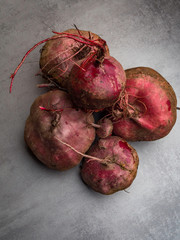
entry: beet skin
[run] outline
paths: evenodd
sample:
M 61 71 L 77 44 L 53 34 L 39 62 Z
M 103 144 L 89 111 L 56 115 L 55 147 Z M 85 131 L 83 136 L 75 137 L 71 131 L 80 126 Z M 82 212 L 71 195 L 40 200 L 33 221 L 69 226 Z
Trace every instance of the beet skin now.
M 39 160 L 49 167 L 58 170 L 66 170 L 71 168 L 77 165 L 82 160 L 82 156 L 63 144 L 58 141 L 59 139 L 68 144 L 84 154 L 89 148 L 93 141 L 95 137 L 95 129 L 88 123 L 94 121 L 93 116 L 86 113 L 81 110 L 74 109 L 71 101 L 68 94 L 59 90 L 53 90 L 55 91 L 50 91 L 38 97 L 34 102 L 31 107 L 30 114 L 26 122 L 24 134 L 25 140 L 29 147 Z
M 84 182 L 94 190 L 100 193 L 108 195 L 118 191 L 123 190 L 130 186 L 135 178 L 136 177 L 139 160 L 138 156 L 134 148 L 129 145 L 126 141 L 119 137 L 115 136 L 111 136 L 104 139 L 101 139 L 94 145 L 89 149 L 88 154 L 97 158 L 104 159 L 103 161 L 94 160 L 90 158 L 85 158 L 81 168 L 81 176 Z

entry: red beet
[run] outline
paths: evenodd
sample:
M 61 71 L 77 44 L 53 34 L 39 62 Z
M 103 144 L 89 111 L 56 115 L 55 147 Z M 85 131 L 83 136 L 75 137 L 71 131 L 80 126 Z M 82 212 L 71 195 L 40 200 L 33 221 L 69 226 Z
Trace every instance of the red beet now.
M 112 105 L 118 99 L 120 92 L 124 89 L 126 81 L 126 77 L 123 68 L 119 62 L 115 59 L 110 56 L 103 58 L 102 62 L 94 61 L 89 61 L 84 67 L 84 64 L 80 65 L 85 69 L 84 71 L 78 67 L 74 65 L 70 76 L 68 89 L 71 95 L 72 99 L 76 106 L 86 109 L 97 110 L 101 110 Z
M 126 98 L 122 98 L 114 108 L 114 131 L 115 135 L 122 136 L 125 140 L 134 141 L 147 141 L 159 139 L 167 135 L 170 131 L 174 125 L 176 120 L 176 112 L 177 102 L 175 92 L 171 86 L 159 73 L 154 70 L 150 68 L 142 67 L 135 68 L 126 70 L 127 81 L 126 90 L 125 94 Z
M 65 31 L 61 38 L 58 38 L 54 40 L 50 40 L 46 43 L 42 49 L 40 60 L 40 67 L 44 75 L 48 77 L 52 78 L 62 87 L 66 88 L 68 79 L 73 66 L 75 65 L 78 66 L 93 54 L 98 52 L 102 45 L 104 50 L 103 55 L 109 55 L 109 51 L 107 46 L 104 40 L 103 40 L 97 35 L 92 32 L 74 29 L 70 29 Z
M 26 122 L 24 135 L 26 143 L 39 160 L 49 167 L 58 170 L 66 170 L 71 168 L 77 165 L 82 160 L 82 156 L 63 144 L 57 139 L 59 139 L 75 148 L 82 153 L 84 153 L 87 151 L 94 140 L 95 136 L 95 129 L 88 123 L 94 121 L 93 116 L 86 113 L 81 110 L 74 109 L 71 101 L 68 94 L 59 90 L 54 90 L 44 94 L 37 98 L 34 102 L 31 107 L 30 114 Z
M 43 40 L 34 45 L 25 55 L 22 59 L 20 63 L 11 76 L 10 93 L 12 89 L 13 80 L 16 74 L 31 51 L 32 51 L 37 47 L 43 43 L 46 43 L 42 49 L 41 53 L 40 62 L 40 67 L 44 77 L 53 82 L 57 84 L 62 88 L 66 88 L 68 79 L 73 66 L 75 65 L 80 68 L 80 64 L 85 61 L 92 58 L 93 56 L 99 59 L 105 56 L 109 56 L 109 50 L 106 42 L 97 35 L 88 31 L 85 31 L 77 29 L 70 29 L 60 33 L 53 31 L 56 35 Z
M 90 158 L 85 158 L 81 168 L 81 176 L 84 182 L 94 190 L 103 194 L 111 194 L 120 190 L 123 190 L 130 186 L 135 178 L 136 177 L 139 160 L 138 156 L 134 148 L 129 145 L 126 141 L 119 137 L 115 136 L 111 136 L 105 139 L 101 139 L 94 145 L 89 149 L 88 154 L 95 157 L 99 158 L 99 160 L 95 160 Z

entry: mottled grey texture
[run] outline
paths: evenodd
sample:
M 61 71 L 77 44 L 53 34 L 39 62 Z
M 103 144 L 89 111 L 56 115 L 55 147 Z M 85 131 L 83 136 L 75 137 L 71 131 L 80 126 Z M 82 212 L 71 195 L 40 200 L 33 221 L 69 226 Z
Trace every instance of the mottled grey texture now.
M 37 161 L 26 147 L 23 138 L 23 133 L 25 121 L 29 113 L 30 106 L 34 100 L 43 90 L 37 89 L 36 84 L 42 82 L 41 77 L 34 76 L 38 69 L 39 51 L 35 50 L 29 57 L 23 67 L 16 76 L 12 94 L 8 94 L 10 72 L 14 70 L 23 55 L 34 43 L 51 35 L 51 30 L 61 31 L 72 27 L 73 22 L 81 29 L 87 29 L 100 35 L 107 40 L 111 54 L 119 60 L 125 68 L 140 66 L 148 66 L 154 68 L 168 80 L 175 90 L 180 104 L 180 0 L 111 0 L 94 0 L 90 1 L 76 0 L 1 0 L 0 11 L 0 37 L 1 41 L 0 52 L 1 59 L 0 64 L 1 75 L 0 82 L 0 101 L 1 105 L 0 124 L 1 131 L 0 148 L 0 240 L 48 240 L 52 239 L 67 240 L 180 240 L 180 149 L 179 145 L 180 127 L 180 112 L 175 126 L 168 136 L 158 141 L 133 143 L 139 155 L 140 161 L 139 170 L 136 178 L 128 193 L 123 191 L 110 196 L 103 196 L 87 188 L 81 181 L 79 175 L 79 167 L 62 173 L 48 169 Z

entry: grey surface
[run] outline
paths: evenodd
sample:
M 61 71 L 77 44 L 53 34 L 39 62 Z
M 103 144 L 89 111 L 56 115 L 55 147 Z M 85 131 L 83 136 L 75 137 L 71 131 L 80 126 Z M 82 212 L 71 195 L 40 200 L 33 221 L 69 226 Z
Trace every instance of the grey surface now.
M 10 81 L 9 77 L 27 50 L 36 42 L 50 36 L 52 30 L 62 31 L 72 27 L 73 22 L 81 29 L 87 29 L 100 35 L 106 40 L 110 48 L 111 55 L 117 58 L 122 64 L 125 69 L 137 66 L 149 66 L 160 72 L 170 83 L 176 91 L 179 106 L 180 103 L 180 0 L 161 1 L 137 0 L 133 1 L 127 0 L 94 0 L 90 1 L 76 0 L 12 0 L 0 0 L 0 54 L 1 58 L 0 63 L 0 102 L 1 106 L 0 123 L 1 132 L 0 141 L 0 240 L 47 240 L 51 239 L 72 240 L 180 240 L 180 149 L 179 145 L 180 127 L 180 111 L 175 125 L 169 136 L 154 142 L 142 142 L 132 144 L 136 149 L 140 158 L 139 170 L 133 185 L 128 189 L 129 193 L 122 191 L 109 196 L 104 196 L 89 189 L 82 183 L 79 174 L 79 167 L 62 173 L 48 169 L 43 165 L 39 163 L 26 147 L 23 138 L 24 123 L 29 113 L 30 106 L 36 97 L 44 91 L 37 88 L 36 84 L 42 82 L 41 78 L 33 76 L 38 70 L 39 50 L 37 49 L 29 56 L 26 62 L 15 78 L 13 90 L 11 96 L 8 91 Z

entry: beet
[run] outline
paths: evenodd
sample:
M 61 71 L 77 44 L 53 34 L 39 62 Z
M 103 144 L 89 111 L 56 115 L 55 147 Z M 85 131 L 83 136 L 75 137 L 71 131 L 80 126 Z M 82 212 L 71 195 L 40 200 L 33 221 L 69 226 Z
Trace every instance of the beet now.
M 104 58 L 102 62 L 94 61 L 89 61 L 84 67 L 84 63 L 82 63 L 84 71 L 76 66 L 73 67 L 68 84 L 68 90 L 71 95 L 72 99 L 76 106 L 86 109 L 95 110 L 101 110 L 112 105 L 119 98 L 120 92 L 124 89 L 126 81 L 126 77 L 123 68 L 119 62 L 113 57 L 109 56 Z
M 24 56 L 18 66 L 15 70 L 11 75 L 10 92 L 12 91 L 12 87 L 15 76 L 27 57 L 35 48 L 44 43 L 46 43 L 41 50 L 40 64 L 41 72 L 45 78 L 46 78 L 51 82 L 55 83 L 59 87 L 66 89 L 69 76 L 73 66 L 75 65 L 80 68 L 80 64 L 85 61 L 94 57 L 97 59 L 100 59 L 105 56 L 109 56 L 109 50 L 106 42 L 97 35 L 89 31 L 85 31 L 77 29 L 70 29 L 63 32 L 57 32 L 53 31 L 56 35 L 53 36 L 46 39 L 42 40 L 34 45 Z
M 58 90 L 53 90 L 55 91 L 50 91 L 38 97 L 31 106 L 30 115 L 27 120 L 25 126 L 24 137 L 27 144 L 32 151 L 38 159 L 50 168 L 58 170 L 66 170 L 71 168 L 77 165 L 82 160 L 82 156 L 78 154 L 74 151 L 57 140 L 60 139 L 66 143 L 68 143 L 79 151 L 83 153 L 87 151 L 94 140 L 95 136 L 95 129 L 88 123 L 94 121 L 93 116 L 86 113 L 81 110 L 74 109 L 71 101 L 68 94 L 62 91 Z
M 89 149 L 88 154 L 95 157 L 99 158 L 99 160 L 95 160 L 90 158 L 85 158 L 81 167 L 81 176 L 83 181 L 90 187 L 94 190 L 100 193 L 108 195 L 118 191 L 123 190 L 129 187 L 132 183 L 136 176 L 138 167 L 139 159 L 137 154 L 134 148 L 129 145 L 126 141 L 119 137 L 115 136 L 111 136 L 104 139 L 101 139 Z
M 126 70 L 127 83 L 126 86 L 126 91 L 124 99 L 122 98 L 114 108 L 114 125 L 114 134 L 122 137 L 126 140 L 131 141 L 147 141 L 156 140 L 161 138 L 165 136 L 170 132 L 174 125 L 176 121 L 176 112 L 177 102 L 175 93 L 173 89 L 169 83 L 157 72 L 151 68 L 143 67 L 139 67 Z
M 65 31 L 63 36 L 62 34 L 62 38 L 58 38 L 54 40 L 49 40 L 43 47 L 41 52 L 40 63 L 40 67 L 43 74 L 47 77 L 51 78 L 57 82 L 61 87 L 66 88 L 68 79 L 73 66 L 75 65 L 78 66 L 84 61 L 93 53 L 98 51 L 98 46 L 96 44 L 104 45 L 104 50 L 103 55 L 109 55 L 109 50 L 107 45 L 104 40 L 103 40 L 97 35 L 91 32 L 87 31 L 80 30 L 74 29 L 70 29 Z M 88 40 L 94 41 L 94 46 L 88 44 Z M 71 38 L 74 34 L 78 36 L 75 38 Z M 73 34 L 72 35 L 66 35 L 66 33 Z

